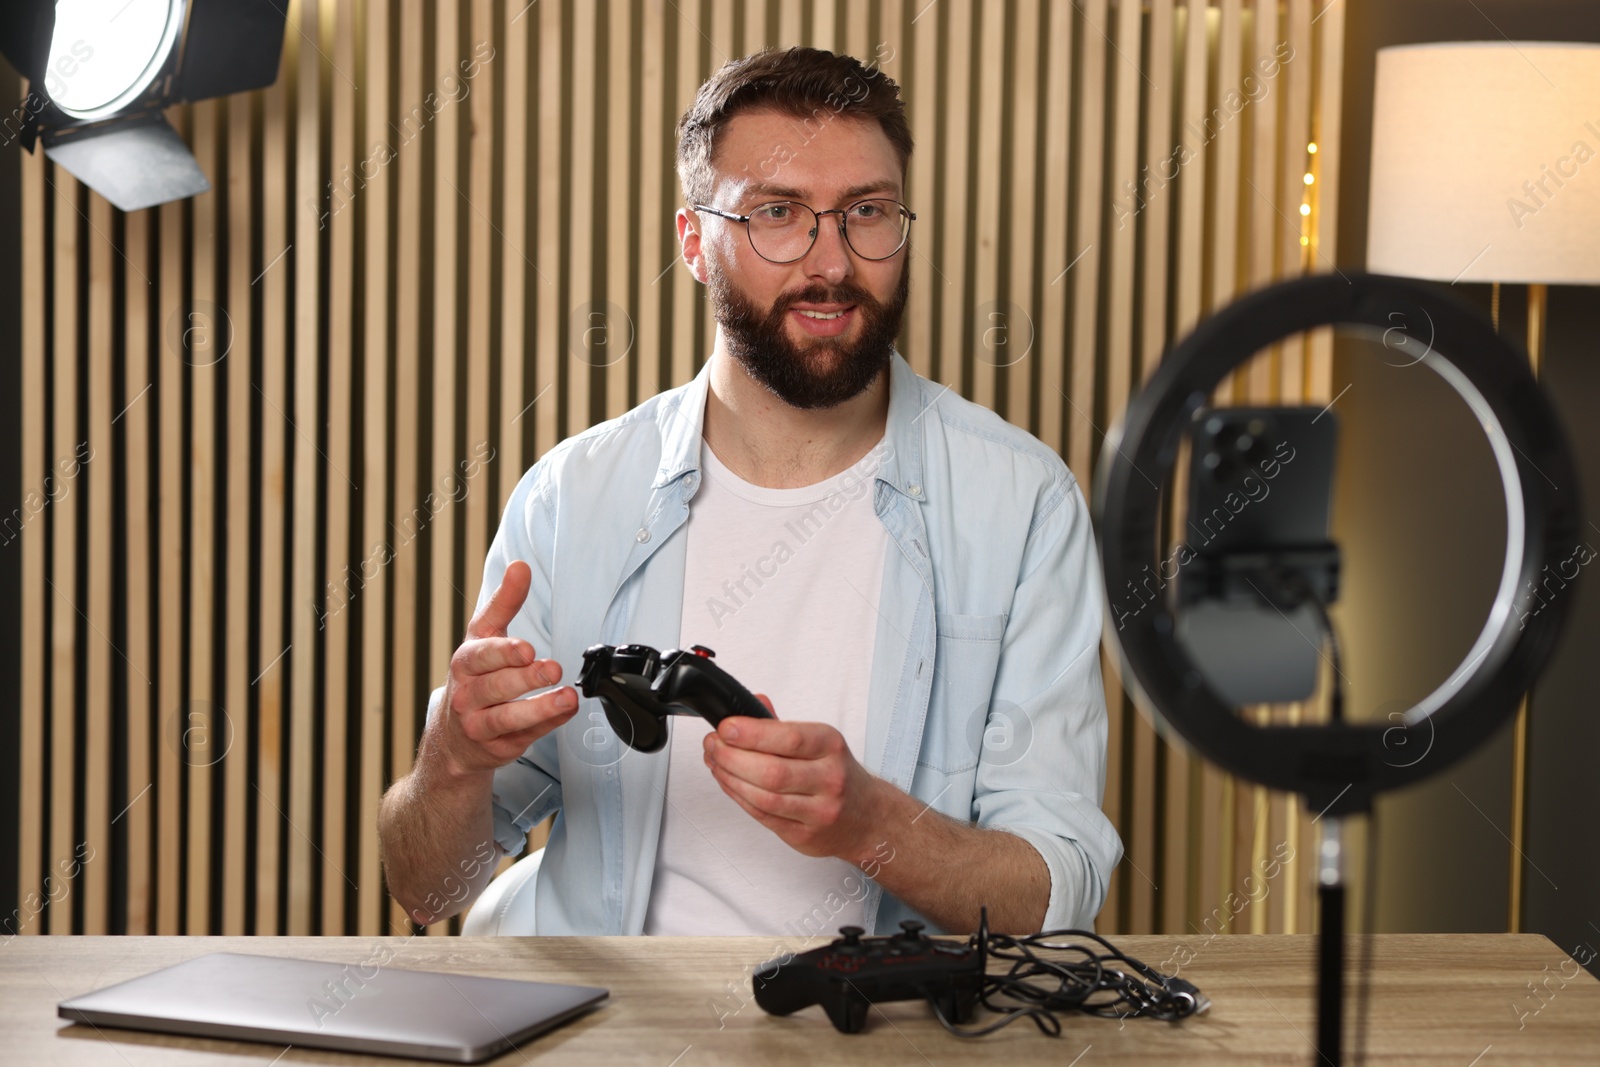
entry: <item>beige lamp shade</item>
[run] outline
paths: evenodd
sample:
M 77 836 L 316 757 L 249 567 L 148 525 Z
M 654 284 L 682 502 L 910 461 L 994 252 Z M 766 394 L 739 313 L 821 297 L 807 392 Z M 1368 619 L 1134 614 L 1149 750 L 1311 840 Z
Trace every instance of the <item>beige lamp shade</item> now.
M 1455 42 L 1382 48 L 1377 57 L 1367 263 L 1373 272 L 1442 280 L 1600 284 L 1600 45 L 1521 42 Z

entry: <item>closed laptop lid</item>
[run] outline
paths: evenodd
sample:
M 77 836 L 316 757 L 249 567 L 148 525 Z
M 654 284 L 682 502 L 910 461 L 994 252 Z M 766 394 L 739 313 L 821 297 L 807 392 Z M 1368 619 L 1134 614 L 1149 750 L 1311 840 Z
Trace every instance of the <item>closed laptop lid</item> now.
M 401 969 L 386 963 L 345 964 L 217 952 L 59 1003 L 59 1017 L 95 1025 L 462 1062 L 475 1062 L 505 1050 L 584 1011 L 609 996 L 607 989 Z

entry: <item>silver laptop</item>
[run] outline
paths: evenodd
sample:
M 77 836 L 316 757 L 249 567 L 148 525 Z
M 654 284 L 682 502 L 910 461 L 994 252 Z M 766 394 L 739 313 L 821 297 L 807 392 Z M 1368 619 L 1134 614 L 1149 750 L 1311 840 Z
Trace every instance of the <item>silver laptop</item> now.
M 352 965 L 219 952 L 201 957 L 58 1004 L 59 1017 L 92 1025 L 467 1063 L 477 1062 L 511 1048 L 590 1009 L 608 996 L 608 989 L 397 969 L 391 965 Z

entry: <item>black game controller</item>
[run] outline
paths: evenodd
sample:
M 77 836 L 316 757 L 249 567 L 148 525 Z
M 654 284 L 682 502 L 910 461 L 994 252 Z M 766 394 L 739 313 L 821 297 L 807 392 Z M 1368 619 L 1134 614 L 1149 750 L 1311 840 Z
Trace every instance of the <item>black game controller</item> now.
M 631 747 L 647 754 L 662 750 L 667 740 L 666 715 L 699 715 L 715 728 L 725 717 L 740 716 L 771 719 L 776 718 L 748 690 L 713 661 L 713 651 L 697 644 L 689 650 L 671 650 L 663 654 L 651 647 L 635 644 L 616 646 L 597 644 L 586 650 L 577 688 L 587 697 L 599 697 L 613 730 Z
M 796 956 L 769 961 L 752 978 L 756 1002 L 768 1013 L 782 1016 L 820 1002 L 838 1032 L 861 1032 L 871 1003 L 932 998 L 946 1018 L 959 1024 L 969 1020 L 980 997 L 985 974 L 984 954 L 976 944 L 931 939 L 922 934 L 923 923 L 904 919 L 901 934 L 864 938 L 862 927 L 842 926 L 840 940 Z

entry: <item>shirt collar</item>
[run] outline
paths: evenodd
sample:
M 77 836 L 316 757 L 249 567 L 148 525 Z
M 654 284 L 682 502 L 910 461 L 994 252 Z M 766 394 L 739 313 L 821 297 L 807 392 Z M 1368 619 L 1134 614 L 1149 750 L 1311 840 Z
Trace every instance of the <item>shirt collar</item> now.
M 889 381 L 889 405 L 885 436 L 889 451 L 878 467 L 877 479 L 914 501 L 926 501 L 927 489 L 923 482 L 921 418 L 938 399 L 940 394 L 926 395 L 926 384 L 896 350 L 891 357 Z M 708 393 L 711 362 L 707 361 L 695 378 L 681 388 L 663 394 L 655 416 L 662 439 L 661 463 L 652 487 L 659 488 L 700 467 L 703 420 Z
M 688 472 L 699 470 L 704 413 L 708 393 L 711 363 L 708 359 L 694 378 L 684 386 L 663 394 L 655 414 L 662 443 L 661 462 L 652 489 L 665 486 Z

